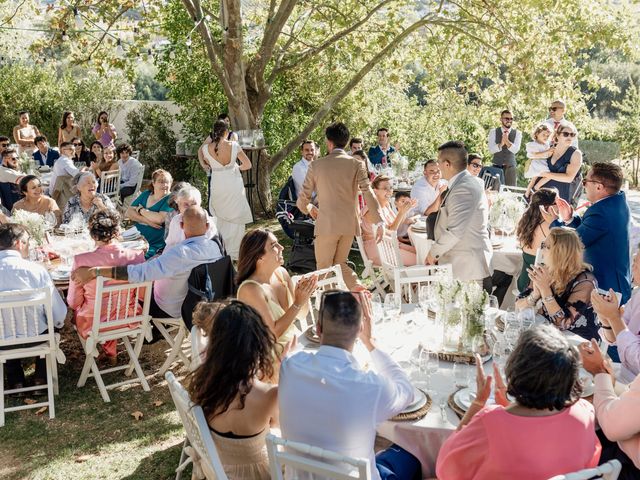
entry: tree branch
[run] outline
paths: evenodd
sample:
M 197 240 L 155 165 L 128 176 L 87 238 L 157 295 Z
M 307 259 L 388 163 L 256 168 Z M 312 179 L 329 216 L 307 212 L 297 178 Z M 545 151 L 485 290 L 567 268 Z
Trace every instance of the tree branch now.
M 12 15 L 11 15 L 4 21 L 0 24 L 0 26 L 2 26 L 10 24 L 14 18 L 15 18 L 18 13 L 20 9 L 26 2 L 26 0 L 22 0 L 16 7 Z
M 78 63 L 84 63 L 90 61 L 95 53 L 98 49 L 106 37 L 107 36 L 113 36 L 109 31 L 122 15 L 123 15 L 130 9 L 128 8 L 124 9 L 121 9 L 117 15 L 110 21 L 100 37 L 94 47 L 84 60 L 83 60 Z
M 298 1 L 299 0 L 283 0 L 273 18 L 268 18 L 260 48 L 254 57 L 252 68 L 258 78 L 264 78 L 264 74 L 266 67 L 273 55 L 275 45 L 285 25 Z M 270 9 L 271 14 L 271 8 L 275 2 L 271 2 Z

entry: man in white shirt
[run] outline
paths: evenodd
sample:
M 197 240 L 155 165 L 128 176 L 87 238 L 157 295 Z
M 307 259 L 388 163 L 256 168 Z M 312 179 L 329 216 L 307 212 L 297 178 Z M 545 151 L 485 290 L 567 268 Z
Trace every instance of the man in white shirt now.
M 117 147 L 116 152 L 119 156 L 118 164 L 120 171 L 120 198 L 123 203 L 125 198 L 135 193 L 140 174 L 144 167 L 136 158 L 131 158 L 132 148 L 129 144 L 123 143 Z
M 490 153 L 493 154 L 493 167 L 504 170 L 505 184 L 511 186 L 515 186 L 517 178 L 516 163 L 516 155 L 521 147 L 522 137 L 522 133 L 511 126 L 514 119 L 512 113 L 508 110 L 501 111 L 501 126 L 490 130 L 488 136 L 488 148 Z
M 573 123 L 565 119 L 566 105 L 564 101 L 559 98 L 551 103 L 549 110 L 549 118 L 542 122 L 544 125 L 548 126 L 551 131 L 555 132 L 560 124 L 565 124 L 572 127 L 573 131 L 577 134 L 578 131 Z M 572 146 L 578 148 L 578 135 L 575 135 Z
M 54 329 L 62 328 L 67 314 L 67 308 L 46 269 L 42 265 L 28 260 L 29 234 L 22 225 L 8 223 L 0 226 L 0 283 L 0 291 L 24 290 L 24 301 L 36 298 L 31 293 L 32 289 L 47 288 L 51 294 L 53 321 Z M 26 316 L 37 315 L 37 332 L 33 327 L 33 322 L 28 322 L 27 331 L 24 331 L 22 322 L 17 322 L 17 331 L 13 333 L 13 328 L 9 326 L 8 319 L 0 318 L 0 322 L 5 322 L 2 330 L 4 334 L 3 339 L 11 339 L 47 333 L 48 325 L 44 309 L 36 311 L 27 308 Z M 7 360 L 6 365 L 8 389 L 21 388 L 25 385 L 25 377 L 20 358 L 16 360 Z M 46 359 L 37 358 L 36 364 L 34 385 L 42 385 L 46 383 Z M 17 344 L 10 348 L 20 348 L 24 344 Z
M 53 166 L 50 180 L 49 191 L 49 195 L 53 197 L 55 190 L 58 177 L 65 176 L 69 176 L 72 178 L 81 171 L 76 167 L 71 159 L 74 153 L 74 147 L 72 142 L 63 142 L 60 146 L 60 150 L 61 156 L 56 161 Z
M 437 212 L 440 207 L 441 201 L 441 195 L 447 188 L 447 181 L 441 178 L 441 172 L 437 162 L 434 160 L 428 160 L 424 165 L 423 176 L 415 182 L 411 190 L 411 198 L 416 199 L 418 203 L 414 211 L 418 214 L 426 216 L 432 213 Z
M 302 157 L 293 167 L 292 172 L 292 176 L 296 191 L 296 196 L 300 194 L 307 172 L 312 161 L 314 160 L 316 148 L 313 140 L 304 140 L 300 146 Z
M 0 202 L 7 210 L 11 211 L 14 203 L 20 199 L 20 195 L 17 184 L 25 174 L 20 171 L 18 163 L 18 153 L 12 149 L 5 149 L 2 153 L 2 161 L 0 167 Z
M 358 294 L 342 291 L 324 292 L 319 313 L 318 328 L 321 346 L 315 353 L 302 351 L 284 359 L 280 369 L 279 398 L 280 423 L 283 436 L 288 440 L 301 442 L 349 456 L 369 459 L 372 480 L 391 477 L 411 479 L 419 470 L 419 460 L 396 445 L 375 457 L 373 449 L 377 425 L 398 414 L 414 400 L 414 389 L 405 372 L 390 356 L 376 348 L 372 332 L 371 305 L 367 294 Z M 374 369 L 364 372 L 351 352 L 357 337 L 370 352 Z M 287 477 L 291 479 L 296 472 L 288 472 Z

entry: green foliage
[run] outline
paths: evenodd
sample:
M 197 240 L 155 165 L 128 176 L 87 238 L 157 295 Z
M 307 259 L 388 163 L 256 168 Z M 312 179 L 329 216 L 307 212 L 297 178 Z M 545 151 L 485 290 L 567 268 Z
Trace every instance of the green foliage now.
M 624 160 L 623 164 L 631 175 L 634 186 L 638 185 L 640 170 L 640 88 L 634 83 L 630 82 L 630 86 L 624 99 L 620 102 L 617 102 L 613 105 L 621 111 L 621 117 L 616 132 L 620 142 L 622 156 Z
M 45 134 L 54 146 L 57 142 L 58 130 L 64 110 L 70 110 L 74 112 L 84 134 L 85 142 L 91 139 L 90 131 L 100 110 L 112 110 L 112 101 L 132 98 L 133 88 L 121 73 L 115 72 L 108 78 L 102 78 L 92 72 L 79 73 L 70 71 L 58 72 L 52 66 L 33 66 L 21 64 L 0 66 L 0 132 L 11 137 L 13 127 L 18 124 L 17 111 L 29 110 L 31 123 L 37 126 L 41 133 Z

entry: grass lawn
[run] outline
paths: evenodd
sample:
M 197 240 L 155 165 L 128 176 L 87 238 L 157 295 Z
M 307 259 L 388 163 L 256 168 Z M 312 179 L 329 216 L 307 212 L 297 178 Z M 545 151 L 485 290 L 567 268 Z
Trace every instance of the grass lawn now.
M 183 430 L 164 380 L 157 373 L 165 357 L 167 345 L 164 341 L 142 348 L 141 363 L 151 387 L 151 392 L 145 392 L 136 384 L 110 391 L 111 403 L 103 403 L 94 381 L 90 378 L 82 389 L 75 387 L 85 358 L 74 330 L 68 324 L 62 331 L 62 348 L 67 357 L 66 365 L 59 365 L 60 394 L 55 398 L 56 418 L 50 421 L 47 413 L 37 415 L 35 410 L 7 413 L 5 426 L 0 429 L 0 479 L 165 479 L 174 478 L 183 439 Z M 271 228 L 289 253 L 291 243 L 281 230 L 276 220 L 267 220 L 256 225 Z M 351 258 L 359 273 L 363 269 L 358 252 L 352 252 Z M 180 380 L 187 372 L 181 367 L 173 371 Z M 140 411 L 144 416 L 137 420 L 131 415 Z M 189 468 L 182 476 L 190 479 Z M 7 402 L 25 401 L 23 399 L 11 399 Z M 120 345 L 118 350 L 122 356 L 124 348 Z M 112 375 L 122 375 L 121 371 Z

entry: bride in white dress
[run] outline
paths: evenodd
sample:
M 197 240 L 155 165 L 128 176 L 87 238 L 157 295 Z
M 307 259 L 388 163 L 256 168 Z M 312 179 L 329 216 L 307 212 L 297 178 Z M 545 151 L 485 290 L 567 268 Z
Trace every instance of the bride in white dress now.
M 201 150 L 204 162 L 208 164 L 211 172 L 210 185 L 209 207 L 211 215 L 215 218 L 218 230 L 224 241 L 227 252 L 233 260 L 237 260 L 240 243 L 245 232 L 245 225 L 253 221 L 252 214 L 245 193 L 244 183 L 240 171 L 250 169 L 252 164 L 237 142 L 227 140 L 228 134 L 228 125 L 222 120 L 217 120 L 213 127 L 211 143 L 202 145 Z M 239 166 L 237 160 L 241 161 Z

